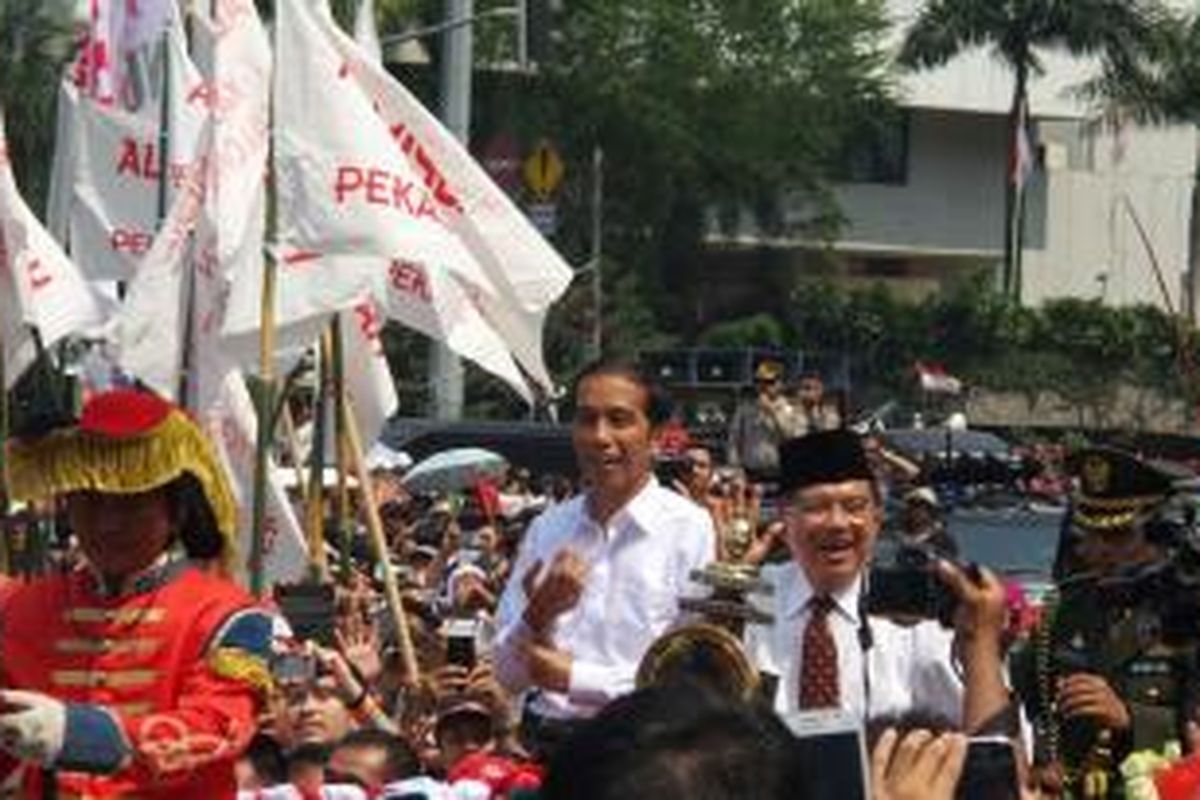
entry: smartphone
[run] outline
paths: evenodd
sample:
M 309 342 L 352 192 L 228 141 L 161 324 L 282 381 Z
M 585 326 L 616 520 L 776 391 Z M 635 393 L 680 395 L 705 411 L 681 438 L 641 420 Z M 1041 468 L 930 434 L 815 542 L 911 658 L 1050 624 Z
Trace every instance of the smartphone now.
M 274 593 L 276 601 L 284 617 L 291 627 L 297 639 L 314 641 L 325 647 L 335 647 L 334 635 L 336 615 L 334 587 L 327 584 L 307 584 L 276 585 Z
M 272 660 L 272 676 L 278 681 L 310 683 L 316 678 L 317 671 L 315 660 L 306 655 L 298 653 L 283 653 Z
M 1015 752 L 1012 742 L 1004 737 L 973 737 L 969 740 L 966 760 L 956 793 L 956 800 L 1019 800 L 1018 778 Z
M 820 775 L 820 779 L 805 787 L 804 796 L 806 800 L 870 800 L 867 754 L 862 719 L 842 711 L 830 710 L 813 712 L 799 712 L 784 716 L 784 721 L 795 736 L 793 747 L 795 765 L 801 775 Z
M 446 656 L 447 663 L 465 668 L 469 670 L 475 668 L 477 657 L 476 647 L 477 637 L 476 621 L 467 619 L 452 619 L 447 622 L 446 629 Z

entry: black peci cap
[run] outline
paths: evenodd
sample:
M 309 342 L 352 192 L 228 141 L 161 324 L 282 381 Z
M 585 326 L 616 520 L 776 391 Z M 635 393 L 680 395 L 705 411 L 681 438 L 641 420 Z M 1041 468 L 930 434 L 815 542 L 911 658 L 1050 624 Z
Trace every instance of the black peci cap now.
M 816 484 L 837 483 L 853 480 L 873 480 L 874 476 L 868 461 L 859 435 L 849 430 L 840 429 L 813 433 L 786 441 L 780 447 L 780 489 L 787 494 Z

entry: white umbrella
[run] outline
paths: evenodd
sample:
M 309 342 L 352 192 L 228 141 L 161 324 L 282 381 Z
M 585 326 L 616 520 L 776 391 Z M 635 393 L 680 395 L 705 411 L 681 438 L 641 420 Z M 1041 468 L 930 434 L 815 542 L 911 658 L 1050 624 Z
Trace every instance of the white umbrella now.
M 403 484 L 412 492 L 454 492 L 469 488 L 482 478 L 501 478 L 507 467 L 507 461 L 500 454 L 481 448 L 456 448 L 437 453 L 423 460 L 410 469 L 402 479 Z

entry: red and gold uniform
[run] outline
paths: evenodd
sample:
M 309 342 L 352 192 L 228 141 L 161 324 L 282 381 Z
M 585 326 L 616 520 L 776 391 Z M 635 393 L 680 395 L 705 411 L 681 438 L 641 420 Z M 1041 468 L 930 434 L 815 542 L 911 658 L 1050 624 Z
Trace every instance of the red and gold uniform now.
M 46 781 L 54 781 L 57 798 L 219 798 L 235 796 L 234 763 L 255 732 L 256 720 L 270 680 L 268 665 L 273 620 L 243 589 L 221 576 L 220 564 L 231 562 L 236 514 L 231 492 L 206 438 L 181 410 L 144 391 L 120 390 L 96 396 L 85 408 L 77 426 L 9 446 L 9 489 L 20 500 L 67 495 L 74 514 L 84 496 L 116 498 L 116 510 L 138 497 L 163 497 L 162 545 L 154 544 L 138 568 L 110 574 L 104 567 L 120 563 L 102 549 L 113 531 L 132 533 L 127 542 L 159 542 L 135 517 L 114 513 L 102 527 L 72 516 L 91 562 L 72 571 L 8 585 L 0 597 L 0 751 L 0 782 L 20 782 L 22 797 L 48 796 Z
M 231 583 L 199 571 L 182 560 L 173 560 L 136 579 L 133 591 L 115 599 L 103 596 L 92 573 L 84 569 L 22 585 L 0 607 L 0 685 L 48 694 L 67 702 L 67 723 L 63 749 L 54 765 L 60 797 L 220 798 L 234 796 L 233 761 L 253 736 L 260 695 L 269 680 L 266 667 L 272 624 L 268 615 L 251 606 L 252 598 Z M 24 777 L 25 796 L 40 796 L 41 769 L 29 769 Z

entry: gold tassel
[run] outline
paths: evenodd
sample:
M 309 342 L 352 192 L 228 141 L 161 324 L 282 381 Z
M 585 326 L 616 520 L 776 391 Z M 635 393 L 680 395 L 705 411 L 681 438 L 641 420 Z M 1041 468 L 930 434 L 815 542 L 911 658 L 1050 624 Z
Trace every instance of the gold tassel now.
M 84 490 L 121 494 L 141 493 L 160 487 L 188 472 L 198 480 L 210 505 L 224 542 L 223 559 L 227 566 L 236 562 L 236 539 L 237 509 L 225 474 L 209 441 L 182 411 L 174 410 L 156 428 L 144 434 L 119 438 L 88 435 L 73 429 L 56 431 L 34 440 L 8 442 L 5 477 L 10 496 L 15 500 L 26 502 Z

